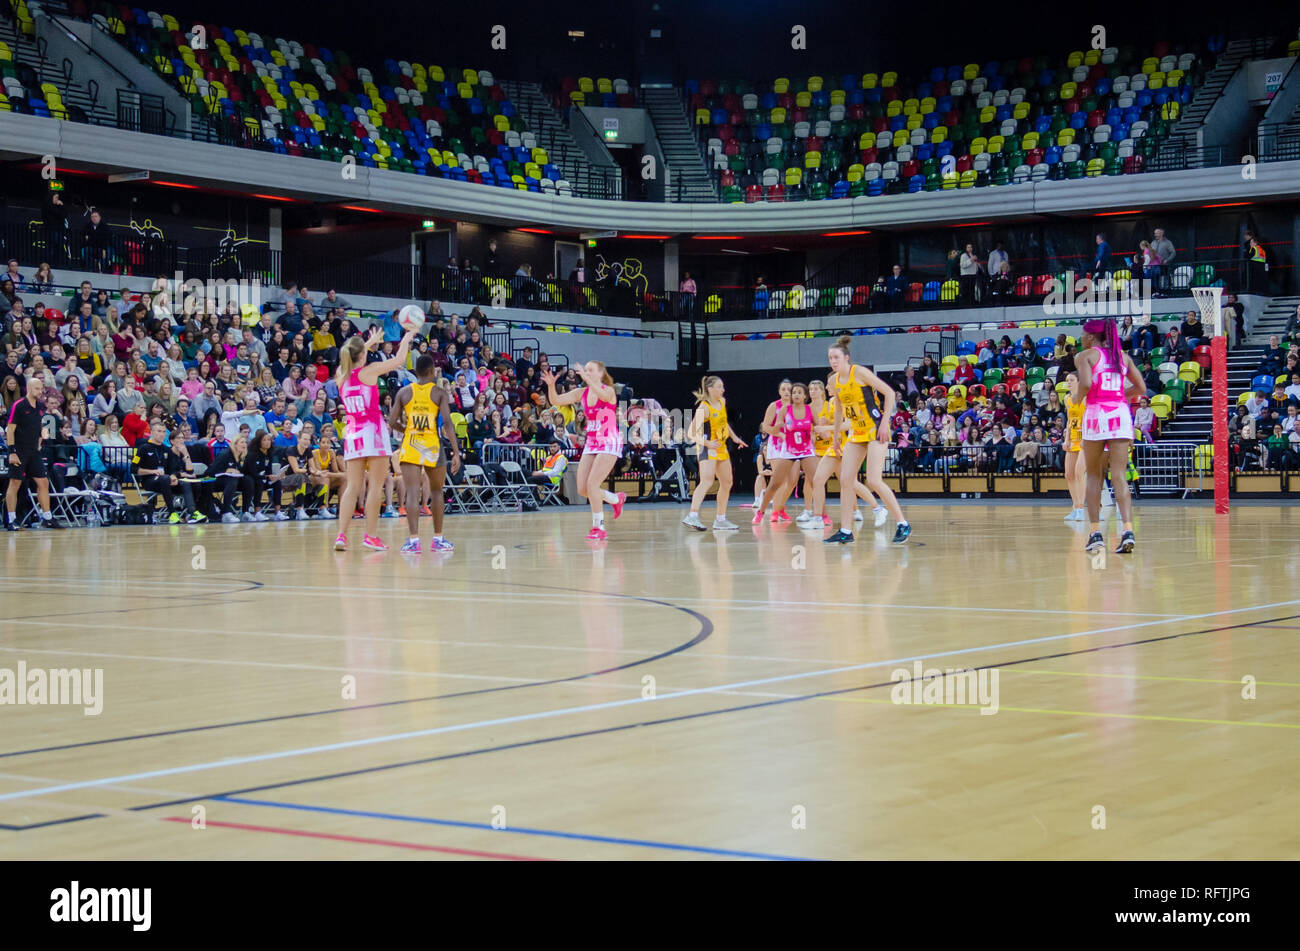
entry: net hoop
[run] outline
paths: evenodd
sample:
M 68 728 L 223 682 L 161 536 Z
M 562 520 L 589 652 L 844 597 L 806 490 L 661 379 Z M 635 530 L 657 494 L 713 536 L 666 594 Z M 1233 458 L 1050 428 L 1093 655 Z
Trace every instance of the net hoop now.
M 1222 320 L 1221 298 L 1224 288 L 1220 286 L 1210 286 L 1206 287 L 1195 287 L 1191 290 L 1200 312 L 1200 317 L 1203 325 L 1212 328 L 1213 336 L 1222 336 L 1224 332 Z

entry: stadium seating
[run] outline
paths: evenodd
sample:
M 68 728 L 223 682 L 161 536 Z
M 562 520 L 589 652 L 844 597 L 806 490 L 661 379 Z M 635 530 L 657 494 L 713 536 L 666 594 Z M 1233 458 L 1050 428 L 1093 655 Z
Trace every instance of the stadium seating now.
M 690 80 L 684 85 L 690 114 L 694 116 L 700 143 L 712 167 L 725 167 L 735 186 L 744 189 L 771 176 L 803 176 L 810 197 L 840 198 L 1142 173 L 1188 102 L 1203 71 L 1197 53 L 1159 44 L 1147 56 L 1130 47 L 1074 52 L 1054 64 L 1045 57 L 936 68 L 923 77 L 901 78 L 894 72 L 778 78 L 769 83 L 723 80 Z

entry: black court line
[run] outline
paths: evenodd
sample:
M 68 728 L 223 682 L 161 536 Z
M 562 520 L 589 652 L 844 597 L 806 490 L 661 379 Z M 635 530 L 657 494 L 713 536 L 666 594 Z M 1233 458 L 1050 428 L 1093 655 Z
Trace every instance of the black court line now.
M 175 799 L 129 807 L 127 811 L 142 812 L 160 808 L 296 786 L 516 749 L 609 734 L 726 714 L 779 706 L 814 699 L 895 686 L 897 681 L 891 680 L 782 698 L 770 699 L 731 707 L 655 719 L 415 759 L 202 795 Z M 1189 637 L 1267 625 L 1300 618 L 1299 614 L 1242 623 L 1034 656 L 1004 662 L 984 664 L 970 669 L 979 670 L 1009 667 L 1100 652 L 1172 641 Z M 104 817 L 105 813 L 91 813 L 26 825 L 0 825 L 0 830 L 22 831 Z
M 504 582 L 485 583 L 506 584 L 518 588 L 537 588 L 584 594 L 594 594 L 666 607 L 685 613 L 700 624 L 700 631 L 688 641 L 649 657 L 602 669 L 563 677 L 468 690 L 435 695 L 233 721 L 28 749 L 0 753 L 0 759 L 30 755 L 261 724 L 460 698 L 583 680 L 629 669 L 663 659 L 696 646 L 712 635 L 714 627 L 710 619 L 697 611 L 668 602 L 646 597 L 557 586 Z M 151 610 L 144 608 L 129 608 L 120 611 Z M 249 582 L 257 587 L 265 587 L 261 583 Z
M 161 610 L 165 605 L 137 606 L 115 609 L 100 609 L 85 611 L 35 614 L 20 616 L 0 617 L 0 622 L 31 620 L 46 621 L 85 616 L 102 616 Z M 229 590 L 216 590 L 198 594 L 182 593 L 167 595 L 156 595 L 142 594 L 137 596 L 145 599 L 166 602 L 184 600 L 187 604 L 215 597 L 223 597 L 244 592 L 254 591 L 266 586 L 261 582 L 239 579 L 232 583 L 240 585 Z

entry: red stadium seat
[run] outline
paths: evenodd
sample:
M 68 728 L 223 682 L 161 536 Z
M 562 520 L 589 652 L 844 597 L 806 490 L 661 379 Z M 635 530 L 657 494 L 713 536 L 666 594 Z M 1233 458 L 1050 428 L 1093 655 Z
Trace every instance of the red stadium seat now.
M 1210 368 L 1212 364 L 1211 352 L 1211 347 L 1207 345 L 1202 345 L 1195 348 L 1193 352 L 1193 357 L 1194 361 L 1204 368 Z
M 1009 388 L 1013 388 L 1025 379 L 1025 369 L 1022 367 L 1010 367 L 1004 373 L 1004 381 Z

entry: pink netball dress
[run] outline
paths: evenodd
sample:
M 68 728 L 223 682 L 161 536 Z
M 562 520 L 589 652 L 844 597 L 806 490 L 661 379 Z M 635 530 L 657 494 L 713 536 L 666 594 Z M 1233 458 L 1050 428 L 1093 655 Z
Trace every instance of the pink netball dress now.
M 1093 369 L 1093 382 L 1086 396 L 1082 425 L 1082 439 L 1088 441 L 1133 440 L 1134 436 L 1132 413 L 1125 397 L 1125 366 L 1121 363 L 1118 367 L 1114 366 L 1111 356 L 1104 350 L 1095 347 L 1101 355 Z
M 346 423 L 343 441 L 343 456 L 345 460 L 389 455 L 392 451 L 389 431 L 380 406 L 377 386 L 364 384 L 359 379 L 359 368 L 353 370 L 340 389 L 340 396 L 346 411 Z
M 791 459 L 800 459 L 809 457 L 813 455 L 812 437 L 811 433 L 814 415 L 809 407 L 804 405 L 805 415 L 803 419 L 795 419 L 793 412 L 793 406 L 786 406 L 783 428 L 787 457 Z
M 624 448 L 622 435 L 619 430 L 617 408 L 613 402 L 595 399 L 591 386 L 583 391 L 581 402 L 587 422 L 586 434 L 583 455 L 603 453 L 621 456 Z
M 786 441 L 786 434 L 784 430 L 782 432 L 769 436 L 763 452 L 768 460 L 777 459 L 788 459 L 792 458 L 787 450 Z

